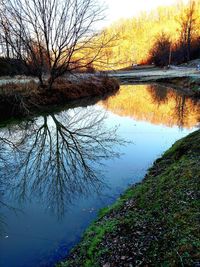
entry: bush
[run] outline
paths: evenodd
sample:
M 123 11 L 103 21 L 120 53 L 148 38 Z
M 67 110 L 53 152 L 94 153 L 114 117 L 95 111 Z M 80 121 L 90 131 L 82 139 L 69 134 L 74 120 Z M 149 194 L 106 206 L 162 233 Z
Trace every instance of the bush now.
M 150 61 L 154 63 L 155 65 L 160 66 L 165 66 L 169 64 L 169 58 L 171 42 L 170 41 L 169 36 L 167 36 L 167 35 L 163 33 L 157 37 L 155 42 L 151 50 L 150 51 Z
M 29 75 L 29 73 L 27 69 L 26 64 L 21 60 L 20 59 L 6 58 L 1 57 L 0 60 L 0 76 L 6 76 L 23 75 Z

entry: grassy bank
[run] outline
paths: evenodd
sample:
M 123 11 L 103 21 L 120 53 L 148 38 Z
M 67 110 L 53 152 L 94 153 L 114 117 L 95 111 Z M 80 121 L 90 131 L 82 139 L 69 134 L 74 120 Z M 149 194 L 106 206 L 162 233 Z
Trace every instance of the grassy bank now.
M 200 258 L 200 241 L 199 239 L 200 227 L 199 221 L 200 217 L 200 189 L 199 185 L 200 175 L 200 129 L 177 142 L 159 159 L 154 164 L 149 170 L 143 182 L 127 190 L 123 196 L 112 206 L 101 210 L 99 217 L 88 229 L 85 233 L 82 240 L 78 246 L 73 249 L 67 260 L 57 266 L 80 267 L 96 267 L 101 266 L 105 267 L 134 266 L 199 266 Z
M 113 78 L 109 78 L 105 76 L 101 77 L 97 77 L 93 76 L 86 79 L 75 82 L 73 82 L 62 79 L 57 80 L 54 84 L 51 90 L 47 90 L 39 88 L 37 82 L 32 81 L 25 83 L 11 83 L 5 84 L 0 86 L 0 121 L 8 119 L 12 117 L 13 118 L 28 116 L 36 114 L 40 112 L 47 111 L 64 104 L 77 100 L 90 97 L 104 97 L 105 95 L 112 94 L 118 91 L 119 87 L 119 84 L 117 80 Z

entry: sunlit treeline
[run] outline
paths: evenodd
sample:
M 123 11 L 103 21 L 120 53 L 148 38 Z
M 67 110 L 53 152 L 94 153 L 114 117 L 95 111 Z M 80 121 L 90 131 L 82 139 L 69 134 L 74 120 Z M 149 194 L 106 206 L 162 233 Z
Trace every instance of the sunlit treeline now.
M 86 27 L 83 21 L 79 19 L 79 15 L 71 12 L 67 6 L 65 8 L 65 21 L 61 20 L 56 11 L 56 7 L 54 7 L 54 18 L 50 16 L 52 25 L 56 28 L 43 26 L 43 12 L 47 18 L 44 21 L 48 20 L 48 7 L 51 11 L 51 4 L 53 0 L 47 1 L 48 5 L 43 7 L 40 5 L 40 1 L 31 0 L 31 4 L 27 0 L 25 6 L 18 0 L 20 7 L 23 11 L 24 15 L 16 11 L 18 7 L 13 8 L 13 1 L 0 1 L 0 56 L 9 59 L 19 59 L 26 63 L 26 65 L 31 66 L 31 72 L 38 72 L 38 76 L 48 72 L 52 73 L 51 68 L 53 67 L 54 76 L 67 71 L 77 70 L 109 69 L 111 68 L 116 69 L 131 66 L 132 64 L 151 63 L 158 65 L 178 64 L 195 58 L 200 56 L 200 0 L 188 0 L 188 4 L 184 4 L 181 0 L 177 0 L 176 4 L 167 7 L 161 6 L 149 13 L 144 12 L 135 17 L 118 21 L 100 32 L 96 32 L 90 25 L 102 17 L 100 15 L 101 7 L 97 8 L 96 14 L 86 7 L 85 15 L 88 26 Z M 72 3 L 76 9 L 78 1 L 83 3 L 79 5 L 81 15 L 81 7 L 85 2 L 82 0 L 73 0 Z M 57 0 L 56 2 L 58 7 L 62 8 L 63 1 Z M 25 12 L 27 8 L 31 9 L 29 13 Z M 93 0 L 88 0 L 92 6 Z M 35 10 L 31 7 L 35 4 Z M 42 8 L 39 13 L 38 8 Z M 70 22 L 74 19 L 74 23 Z M 45 39 L 49 36 L 49 40 Z
M 145 121 L 158 125 L 164 125 L 168 127 L 178 126 L 181 128 L 191 128 L 198 125 L 200 122 L 200 103 L 190 98 L 179 92 L 173 90 L 169 88 L 152 85 L 134 85 L 134 89 L 132 85 L 122 85 L 118 95 L 111 97 L 106 100 L 100 103 L 109 110 L 121 116 L 125 116 L 133 118 L 134 120 Z
M 107 30 L 108 35 L 116 34 L 117 40 L 109 47 L 104 50 L 104 60 L 115 68 L 127 67 L 133 64 L 146 63 L 151 56 L 152 48 L 161 36 L 165 36 L 173 46 L 170 48 L 175 50 L 178 45 L 187 46 L 189 41 L 189 45 L 193 45 L 193 41 L 200 48 L 200 0 L 196 0 L 194 1 L 190 1 L 187 5 L 179 1 L 174 5 L 166 7 L 160 7 L 149 13 L 142 12 L 138 17 L 136 17 L 129 19 L 123 19 L 112 24 Z

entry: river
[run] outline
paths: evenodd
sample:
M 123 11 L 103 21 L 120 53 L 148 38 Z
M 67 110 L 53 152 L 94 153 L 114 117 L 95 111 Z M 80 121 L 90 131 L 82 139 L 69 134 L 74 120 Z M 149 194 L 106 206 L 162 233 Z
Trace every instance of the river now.
M 199 127 L 200 117 L 200 103 L 173 89 L 156 84 L 148 85 L 122 85 L 117 94 L 95 104 L 82 107 L 69 108 L 61 111 L 10 124 L 0 128 L 0 260 L 0 266 L 17 267 L 53 266 L 57 262 L 65 257 L 73 246 L 79 241 L 82 234 L 87 227 L 96 217 L 99 209 L 113 203 L 130 185 L 140 182 L 153 162 L 157 158 L 177 140 L 187 135 Z

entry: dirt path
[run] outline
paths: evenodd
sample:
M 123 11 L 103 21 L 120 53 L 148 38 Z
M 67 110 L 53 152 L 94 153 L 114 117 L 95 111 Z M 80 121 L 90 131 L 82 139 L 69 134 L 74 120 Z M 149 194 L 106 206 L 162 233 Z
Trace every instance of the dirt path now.
M 187 78 L 199 78 L 200 80 L 200 71 L 197 71 L 196 68 L 178 67 L 172 67 L 169 69 L 160 69 L 156 68 L 146 69 L 138 69 L 127 71 L 118 71 L 109 73 L 110 76 L 115 77 L 121 80 L 122 81 L 132 81 L 137 82 L 158 81 L 164 79 L 189 77 Z

